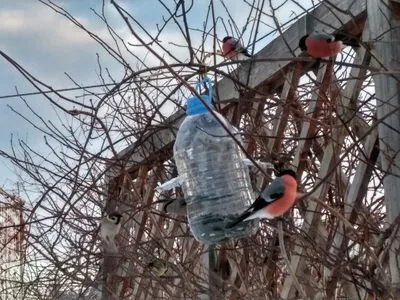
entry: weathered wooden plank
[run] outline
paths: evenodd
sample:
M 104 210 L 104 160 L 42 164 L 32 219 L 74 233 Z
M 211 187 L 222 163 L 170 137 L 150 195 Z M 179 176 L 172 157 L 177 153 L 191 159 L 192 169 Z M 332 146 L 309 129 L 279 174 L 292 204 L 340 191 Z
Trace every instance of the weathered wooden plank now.
M 127 290 L 129 289 L 131 272 L 132 268 L 128 267 L 132 264 L 132 261 L 118 261 L 118 268 L 116 271 L 119 280 L 114 283 L 115 287 L 115 294 L 119 296 L 120 299 L 124 299 L 124 296 Z M 134 185 L 130 176 L 125 174 L 119 197 L 122 200 L 119 206 L 119 211 L 124 212 L 130 211 L 132 205 L 138 197 L 137 193 L 133 193 Z M 129 219 L 125 222 L 123 222 L 122 228 L 118 236 L 117 240 L 120 251 L 120 253 L 125 251 L 127 246 L 131 245 L 131 229 L 134 228 L 135 220 L 133 219 Z M 147 169 L 141 172 L 143 175 L 147 170 Z M 138 188 L 140 183 L 136 183 L 136 185 Z
M 365 163 L 363 159 L 357 167 L 356 174 L 352 184 L 347 187 L 345 198 L 345 217 L 349 219 L 351 214 L 353 222 L 355 217 L 353 208 L 357 205 L 361 205 L 361 202 L 367 191 L 368 183 L 378 155 L 374 146 L 377 138 L 377 132 L 375 129 L 365 142 L 365 157 L 369 163 Z M 350 119 L 350 125 L 354 118 L 355 111 L 353 110 L 355 102 L 359 95 L 366 71 L 365 69 L 357 69 L 353 68 L 350 72 L 346 87 L 343 92 L 339 91 L 338 112 L 340 116 L 347 116 L 346 120 Z M 339 225 L 329 250 L 333 257 L 337 257 L 338 261 L 336 263 L 339 265 L 345 256 L 339 252 L 344 250 L 345 245 L 343 228 Z M 339 280 L 344 279 L 342 274 L 338 274 L 338 270 L 325 267 L 324 272 L 325 281 L 328 282 L 328 286 L 336 286 Z M 356 49 L 356 57 L 353 63 L 368 65 L 370 57 L 365 48 Z M 356 291 L 358 288 L 360 295 L 365 295 L 365 289 L 357 287 L 349 279 L 344 286 L 346 293 L 353 295 L 357 293 Z M 364 28 L 362 40 L 367 40 L 369 36 L 368 28 Z M 333 297 L 332 290 L 330 289 L 326 291 L 328 297 Z M 345 177 L 341 171 L 341 177 Z
M 345 273 L 340 273 L 341 279 L 340 277 L 341 282 L 345 282 L 342 285 L 348 295 L 353 295 L 357 294 L 357 289 L 362 296 L 365 292 L 359 284 L 356 288 L 355 286 L 353 278 L 344 274 Z M 328 232 L 324 225 L 319 220 L 318 227 L 318 234 L 315 238 L 315 243 L 319 245 L 323 249 L 327 248 L 327 243 L 329 236 Z M 340 181 L 340 185 L 344 187 L 349 187 L 348 183 L 349 179 L 344 173 L 339 165 L 336 170 L 338 176 L 334 177 Z M 317 158 L 322 162 L 324 151 L 318 147 L 314 147 L 314 151 Z M 369 135 L 368 138 L 364 144 L 364 149 L 369 149 L 365 151 L 369 154 L 371 140 Z M 307 294 L 313 299 L 321 299 L 322 293 L 313 294 L 313 295 Z M 371 287 L 370 281 L 364 280 L 365 287 Z M 302 271 L 301 275 L 304 281 L 304 277 L 309 277 L 309 275 Z M 360 204 L 360 209 L 365 209 L 366 211 L 365 205 Z M 311 293 L 313 289 L 308 289 L 307 292 Z M 354 179 L 353 184 L 358 184 Z M 367 167 L 373 168 L 373 164 Z M 328 269 L 329 275 L 332 270 Z M 315 279 L 311 278 L 309 280 L 313 281 Z M 359 299 L 358 296 L 353 299 Z M 350 199 L 351 195 L 346 198 Z M 320 149 L 317 152 L 316 148 Z M 376 129 L 375 131 L 375 138 L 376 136 Z M 373 222 L 371 219 L 369 222 Z M 375 225 L 378 226 L 378 223 Z M 333 182 L 332 180 L 329 182 Z M 360 299 L 364 299 L 363 297 Z
M 316 82 L 321 83 L 319 87 L 315 87 L 313 90 L 308 109 L 306 114 L 307 118 L 315 119 L 318 114 L 321 103 L 325 97 L 325 93 L 328 87 L 332 72 L 332 65 L 323 65 L 318 72 Z M 315 131 L 315 126 L 309 120 L 305 119 L 302 125 L 302 128 L 300 136 L 301 140 L 299 140 L 293 164 L 300 179 L 304 168 L 304 164 L 301 159 L 304 152 L 308 151 L 311 144 L 308 140 L 303 138 L 312 136 Z M 284 282 L 281 294 L 282 299 L 290 299 L 295 294 L 295 288 L 291 277 L 287 277 Z M 300 256 L 296 255 L 293 255 L 291 261 L 291 267 L 293 271 L 299 275 L 301 267 L 303 265 L 300 261 Z M 303 227 L 311 226 L 312 219 L 308 221 L 307 217 L 311 214 L 306 213 Z M 295 252 L 300 250 L 301 252 L 302 247 L 296 245 Z M 307 221 L 311 223 L 306 225 Z
M 352 222 L 355 222 L 357 215 L 355 211 L 355 207 L 360 206 L 362 200 L 368 191 L 368 184 L 374 168 L 375 163 L 378 157 L 379 149 L 377 146 L 377 130 L 374 130 L 368 138 L 365 144 L 365 157 L 359 163 L 357 167 L 355 176 L 352 184 L 348 186 L 345 197 L 344 217 Z M 337 257 L 340 260 L 344 258 L 346 243 L 344 239 L 345 234 L 341 225 L 339 225 L 336 233 L 333 239 L 332 246 L 329 250 L 333 257 Z M 331 270 L 325 270 L 325 276 L 327 280 L 340 280 L 341 274 L 333 274 L 337 276 L 330 278 L 332 274 Z M 337 264 L 341 264 L 341 262 L 337 260 Z M 365 293 L 365 291 L 359 291 Z
M 102 300 L 107 300 L 112 299 L 116 295 L 115 290 L 115 283 L 117 279 L 113 276 L 115 272 L 118 272 L 115 267 L 116 261 L 118 261 L 118 258 L 111 256 L 105 253 L 101 270 L 102 274 Z M 125 189 L 119 185 L 121 181 L 117 180 L 117 182 L 113 182 L 110 185 L 106 186 L 106 200 L 105 198 L 107 204 L 104 209 L 106 213 L 110 213 L 111 211 L 118 210 L 118 206 L 120 205 L 119 201 L 121 194 Z M 121 235 L 117 235 L 117 244 L 121 239 Z M 118 211 L 124 211 L 123 207 Z
M 249 109 L 248 115 L 251 118 L 249 128 L 247 132 L 257 132 L 257 129 L 259 129 L 261 125 L 261 121 L 263 117 L 264 109 L 267 97 L 259 94 L 260 95 L 256 95 L 256 99 L 257 97 L 261 101 L 253 102 Z M 250 137 L 247 145 L 244 145 L 250 155 L 254 155 L 254 151 L 256 150 L 257 143 L 257 139 L 254 137 Z
M 144 204 L 149 205 L 152 201 L 154 193 L 154 188 L 156 187 L 157 179 L 158 175 L 161 170 L 159 167 L 155 167 L 148 176 L 148 167 L 147 169 L 144 165 L 141 169 L 141 174 L 140 179 L 145 180 L 149 175 L 148 182 L 146 184 L 138 182 L 137 191 L 143 189 L 143 194 Z M 137 244 L 132 246 L 132 251 L 136 252 L 138 248 L 138 245 L 142 239 L 144 232 L 145 228 L 145 224 L 148 217 L 148 213 L 144 211 L 140 211 L 138 215 L 135 219 L 133 239 Z M 137 283 L 134 288 L 133 295 L 135 296 L 134 300 L 140 300 L 146 297 L 141 295 L 143 291 L 143 281 L 147 281 L 142 276 Z M 141 271 L 139 266 L 138 271 Z
M 149 216 L 151 222 L 149 230 L 152 237 L 164 241 L 163 231 L 160 229 L 166 219 L 159 215 L 151 214 Z M 169 230 L 165 234 L 166 236 L 170 236 L 172 232 L 178 234 L 180 233 L 179 228 L 179 222 L 170 221 L 172 222 L 169 227 Z M 152 295 L 163 291 L 159 289 L 152 288 L 147 291 L 147 297 L 153 297 Z M 171 170 L 166 169 L 162 171 L 161 177 L 166 178 L 166 180 L 170 179 L 171 175 Z M 165 241 L 166 245 L 166 249 L 171 249 L 174 241 L 173 239 L 169 239 Z M 160 258 L 166 261 L 168 260 L 167 253 L 163 252 Z M 135 293 L 137 293 L 137 287 L 141 285 L 142 278 L 140 278 L 136 284 L 135 288 L 136 288 Z M 129 264 L 128 270 L 132 270 L 135 261 L 130 261 Z M 162 211 L 161 210 L 162 203 L 158 203 L 157 206 L 158 210 Z M 147 250 L 151 253 L 156 245 L 154 242 L 153 247 Z M 137 227 L 139 223 L 135 222 L 135 226 Z M 144 273 L 143 276 L 147 276 Z M 151 280 L 149 283 L 152 284 Z M 145 264 L 149 262 L 146 261 Z
M 394 76 L 386 74 L 377 74 L 373 76 L 375 84 L 375 90 L 377 106 L 377 118 L 385 121 L 378 124 L 379 140 L 379 144 L 381 151 L 380 157 L 383 170 L 389 172 L 383 177 L 383 182 L 385 193 L 385 200 L 388 224 L 392 224 L 400 214 L 400 202 L 398 198 L 400 191 L 400 114 L 399 110 L 400 104 L 400 50 L 400 22 L 394 14 L 394 11 L 389 9 L 389 0 L 382 0 L 378 1 L 367 1 L 368 16 L 368 20 L 372 45 L 372 54 L 376 59 L 371 60 L 373 64 L 383 66 L 387 71 L 398 73 Z M 396 292 L 400 294 L 400 232 L 392 243 L 389 258 L 389 266 L 393 288 L 397 288 Z
M 183 111 L 180 111 L 169 118 L 168 119 L 168 123 L 164 124 L 160 127 L 156 128 L 150 127 L 149 133 L 144 135 L 142 139 L 136 142 L 122 151 L 118 155 L 118 160 L 124 163 L 124 169 L 129 170 L 133 168 L 137 169 L 142 164 L 150 164 L 154 163 L 154 159 L 165 151 L 169 153 L 166 158 L 170 157 L 170 155 L 175 138 L 177 132 L 185 114 Z M 113 162 L 106 165 L 110 168 L 107 172 L 106 177 L 106 183 L 121 175 L 121 167 Z
M 300 136 L 301 140 L 299 140 L 297 147 L 293 164 L 296 168 L 296 171 L 299 177 L 300 178 L 305 166 L 304 161 L 304 157 L 308 151 L 311 145 L 311 138 L 315 133 L 316 129 L 316 125 L 314 121 L 319 114 L 320 108 L 322 103 L 326 98 L 325 94 L 328 88 L 332 74 L 332 64 L 328 65 L 323 65 L 319 70 L 317 76 L 316 82 L 321 83 L 321 86 L 313 89 L 312 94 L 307 111 L 305 115 L 306 120 L 303 122 L 301 131 Z
M 182 263 L 186 263 L 191 260 L 195 260 L 196 257 L 198 257 L 198 253 L 197 253 L 202 246 L 193 238 L 189 239 L 185 239 L 183 243 L 184 243 L 183 247 L 187 250 L 183 252 Z M 182 297 L 183 285 L 183 279 L 177 278 L 174 282 L 175 286 L 176 287 L 172 289 L 173 299 L 180 299 L 184 297 Z M 196 266 L 196 270 L 194 270 L 195 274 L 197 274 L 197 272 L 196 272 L 199 268 L 199 266 Z M 182 288 L 180 287 L 178 286 L 182 286 Z
M 273 127 L 272 134 L 275 138 L 269 139 L 268 144 L 268 150 L 271 155 L 271 159 L 275 160 L 277 155 L 280 151 L 282 139 L 281 138 L 286 127 L 287 122 L 289 114 L 289 110 L 295 94 L 301 74 L 301 68 L 300 64 L 297 64 L 294 71 L 288 73 L 281 95 L 281 100 L 278 106 L 277 112 L 276 114 L 278 117 Z
M 316 183 L 319 183 L 321 180 L 328 181 L 332 174 L 329 176 L 328 171 L 330 170 L 332 161 L 334 157 L 335 150 L 331 141 L 325 151 L 324 157 L 321 163 L 321 168 L 318 174 Z M 309 202 L 307 208 L 308 210 L 305 216 L 304 221 L 302 228 L 302 231 L 309 233 L 311 228 L 315 227 L 318 221 L 316 212 L 318 212 L 316 202 Z M 300 259 L 303 255 L 304 247 L 297 245 L 295 248 L 294 253 L 299 253 L 299 255 L 293 255 L 291 262 L 291 267 L 296 273 L 301 271 L 304 261 L 300 262 Z M 295 293 L 295 288 L 292 284 L 292 277 L 286 277 L 281 296 L 284 299 L 291 299 Z M 314 191 L 313 196 L 319 199 L 326 193 L 327 189 L 327 184 L 322 184 Z M 338 145 L 339 141 L 343 142 L 344 138 L 343 136 L 341 139 L 338 139 Z M 313 236 L 317 232 L 314 230 Z

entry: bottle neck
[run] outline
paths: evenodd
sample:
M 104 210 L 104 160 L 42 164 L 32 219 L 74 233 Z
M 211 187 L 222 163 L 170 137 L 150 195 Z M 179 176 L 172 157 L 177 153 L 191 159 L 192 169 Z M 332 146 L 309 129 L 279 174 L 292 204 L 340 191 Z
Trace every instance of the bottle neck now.
M 186 114 L 189 116 L 190 115 L 195 115 L 207 113 L 208 111 L 207 107 L 196 97 L 192 97 L 187 100 Z M 210 98 L 206 95 L 202 95 L 203 102 L 204 101 L 207 105 L 207 106 L 214 110 L 214 107 Z

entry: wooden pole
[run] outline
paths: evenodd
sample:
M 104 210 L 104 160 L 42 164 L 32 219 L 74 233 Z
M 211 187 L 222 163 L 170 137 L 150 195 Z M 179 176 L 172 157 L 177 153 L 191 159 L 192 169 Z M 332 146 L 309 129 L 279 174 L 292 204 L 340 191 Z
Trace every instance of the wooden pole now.
M 400 203 L 399 199 L 400 191 L 400 96 L 400 80 L 400 23 L 396 17 L 396 12 L 393 8 L 395 1 L 383 0 L 368 0 L 367 5 L 368 19 L 370 34 L 370 39 L 372 54 L 376 57 L 372 61 L 376 66 L 382 68 L 382 74 L 374 75 L 375 88 L 377 111 L 377 117 L 381 122 L 378 127 L 379 139 L 379 146 L 381 150 L 381 162 L 383 170 L 386 173 L 383 180 L 385 201 L 387 212 L 387 223 L 392 224 L 400 214 Z M 400 236 L 399 232 L 390 247 L 389 256 L 389 266 L 391 278 L 392 292 L 395 293 L 400 291 L 400 258 L 399 254 L 400 246 Z M 388 73 L 397 73 L 395 76 Z

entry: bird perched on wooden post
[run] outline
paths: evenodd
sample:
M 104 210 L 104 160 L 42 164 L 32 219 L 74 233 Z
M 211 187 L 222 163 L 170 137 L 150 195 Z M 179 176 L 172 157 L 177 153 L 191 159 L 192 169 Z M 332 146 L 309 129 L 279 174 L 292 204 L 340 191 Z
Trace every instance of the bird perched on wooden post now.
M 295 202 L 297 194 L 297 188 L 296 173 L 292 170 L 286 169 L 280 171 L 275 179 L 268 186 L 246 211 L 234 221 L 226 227 L 231 228 L 241 222 L 259 218 L 260 219 L 271 219 L 283 215 Z
M 299 41 L 299 47 L 302 51 L 306 51 L 309 55 L 315 58 L 329 57 L 337 55 L 342 49 L 342 46 L 345 45 L 359 47 L 359 45 L 357 42 L 346 40 L 347 36 L 340 34 L 332 35 L 324 33 L 318 34 L 312 34 L 303 36 Z
M 242 60 L 246 58 L 244 57 L 252 57 L 248 51 L 239 40 L 230 36 L 226 36 L 222 41 L 222 56 L 226 57 L 232 60 Z
M 114 211 L 114 212 L 104 216 L 101 222 L 100 229 L 100 236 L 102 241 L 100 247 L 104 249 L 105 252 L 116 253 L 118 250 L 115 244 L 114 240 L 116 236 L 119 232 L 121 227 L 122 215 L 118 212 Z

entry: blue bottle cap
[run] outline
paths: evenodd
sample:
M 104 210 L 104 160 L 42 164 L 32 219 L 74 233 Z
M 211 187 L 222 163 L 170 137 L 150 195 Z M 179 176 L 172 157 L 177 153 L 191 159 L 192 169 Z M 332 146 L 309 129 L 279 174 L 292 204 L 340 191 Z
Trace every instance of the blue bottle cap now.
M 192 115 L 201 114 L 207 112 L 208 112 L 208 110 L 201 101 L 198 97 L 194 96 L 187 99 L 187 103 L 186 112 L 187 115 Z M 211 98 L 207 95 L 201 95 L 203 100 L 205 101 L 210 108 L 214 109 L 213 104 L 212 106 Z

